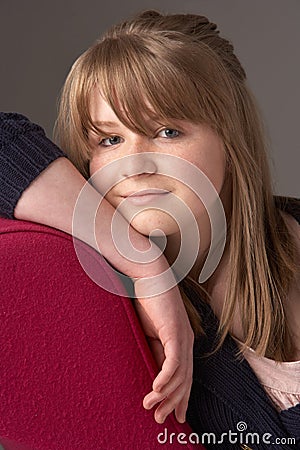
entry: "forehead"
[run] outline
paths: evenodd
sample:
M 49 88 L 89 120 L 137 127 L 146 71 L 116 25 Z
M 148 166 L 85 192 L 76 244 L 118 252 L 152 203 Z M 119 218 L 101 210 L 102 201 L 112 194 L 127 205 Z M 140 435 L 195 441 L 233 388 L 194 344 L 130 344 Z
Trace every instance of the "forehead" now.
M 177 41 L 155 36 L 149 40 L 147 35 L 141 40 L 127 35 L 117 39 L 106 39 L 95 47 L 92 52 L 87 55 L 85 72 L 87 76 L 89 89 L 79 91 L 79 96 L 84 97 L 82 102 L 85 107 L 80 110 L 83 117 L 83 127 L 87 129 L 91 128 L 96 120 L 103 120 L 99 116 L 103 114 L 111 118 L 117 116 L 119 120 L 130 129 L 145 133 L 150 132 L 149 121 L 164 123 L 169 119 L 185 120 L 208 123 L 217 125 L 222 117 L 228 111 L 221 111 L 218 118 L 218 108 L 222 109 L 226 102 L 222 80 L 223 75 L 213 76 L 222 72 L 213 67 L 204 47 L 201 52 L 201 57 L 195 59 L 195 51 L 187 52 L 185 48 Z M 99 89 L 93 87 L 96 83 L 103 95 L 101 100 Z M 107 104 L 103 102 L 104 98 Z
M 113 122 L 118 121 L 118 118 L 113 110 L 104 98 L 98 86 L 94 86 L 91 91 L 89 101 L 89 110 L 91 118 L 94 123 L 99 122 L 105 121 L 109 121 Z
M 153 131 L 158 126 L 165 124 L 172 118 L 163 116 L 157 112 L 155 112 L 153 108 L 145 98 L 142 98 L 139 104 L 139 109 L 136 108 L 133 115 L 131 111 L 125 110 L 126 105 L 122 105 L 122 99 L 119 98 L 115 99 L 111 105 L 109 101 L 102 92 L 99 86 L 96 84 L 91 90 L 89 97 L 89 112 L 91 129 L 101 129 L 101 127 L 117 126 L 125 126 L 133 131 L 143 134 L 146 134 Z

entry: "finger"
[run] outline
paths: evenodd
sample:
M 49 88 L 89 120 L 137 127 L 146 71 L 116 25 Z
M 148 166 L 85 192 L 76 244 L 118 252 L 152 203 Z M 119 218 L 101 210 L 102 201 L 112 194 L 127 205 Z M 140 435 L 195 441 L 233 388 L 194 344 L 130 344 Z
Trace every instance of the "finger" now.
M 184 387 L 180 386 L 177 390 L 163 400 L 156 409 L 154 415 L 155 420 L 159 423 L 163 423 L 168 415 L 174 411 L 182 399 L 184 395 L 185 391 Z M 185 414 L 186 410 L 184 410 L 184 405 L 183 403 L 182 408 L 179 412 L 179 417 L 176 416 L 176 419 L 182 422 L 185 420 Z
M 191 379 L 192 377 L 193 354 L 192 347 L 187 349 L 185 351 L 181 350 L 181 354 L 171 353 L 170 348 L 178 350 L 180 346 L 168 345 L 165 349 L 166 358 L 162 366 L 161 370 L 155 379 L 152 386 L 153 390 L 158 392 L 162 391 L 168 384 L 168 391 L 172 391 L 176 389 L 179 384 L 185 381 L 186 377 Z M 171 386 L 169 387 L 172 379 L 175 380 Z
M 162 394 L 157 392 L 152 391 L 144 397 L 143 403 L 143 407 L 148 410 L 153 408 L 156 404 L 161 402 L 162 401 L 166 398 L 166 394 Z
M 182 399 L 175 408 L 175 415 L 178 422 L 183 423 L 186 421 L 186 414 L 188 407 L 189 400 L 190 394 L 190 389 L 188 389 L 188 390 Z
M 182 386 L 186 386 L 187 391 L 188 390 L 191 384 L 191 376 L 189 375 L 189 371 L 187 366 L 183 367 L 183 365 L 181 365 L 176 371 L 173 376 L 166 385 L 165 385 L 158 391 L 161 395 L 166 396 L 176 391 L 177 388 L 182 385 Z
M 163 388 L 165 386 L 169 383 L 172 377 L 173 377 L 181 363 L 180 359 L 174 358 L 170 358 L 166 357 L 165 361 L 163 363 L 161 370 L 153 382 L 153 383 L 152 387 L 154 391 L 160 392 Z
M 178 408 L 178 417 L 183 418 L 187 407 L 192 381 L 192 375 L 190 370 L 184 373 L 180 370 L 171 380 L 160 392 L 154 391 L 151 392 L 145 396 L 143 404 L 146 409 L 151 409 L 158 403 L 162 402 L 166 398 L 170 398 L 172 397 L 179 403 L 174 407 Z M 179 394 L 181 393 L 182 397 L 180 399 Z M 180 391 L 177 389 L 181 387 Z M 184 412 L 181 411 L 184 410 Z
M 180 422 L 184 422 L 188 404 L 192 383 L 192 373 L 185 375 L 181 373 L 173 378 L 170 383 L 166 387 L 166 389 L 161 390 L 160 394 L 166 394 L 165 397 L 173 400 L 174 407 L 176 419 Z
M 180 368 L 180 371 L 177 370 L 174 375 L 168 383 L 159 391 L 154 391 L 154 390 L 145 396 L 143 404 L 146 409 L 150 409 L 154 407 L 158 403 L 165 399 L 167 397 L 172 395 L 181 384 L 186 383 L 186 390 L 189 390 L 190 384 L 188 380 L 182 372 L 182 368 Z

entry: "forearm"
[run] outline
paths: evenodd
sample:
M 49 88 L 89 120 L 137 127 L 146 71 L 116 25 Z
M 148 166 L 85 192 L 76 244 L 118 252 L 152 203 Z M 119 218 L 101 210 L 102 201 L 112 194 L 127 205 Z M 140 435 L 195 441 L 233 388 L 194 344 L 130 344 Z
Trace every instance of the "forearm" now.
M 28 187 L 21 196 L 14 211 L 14 216 L 19 219 L 32 221 L 51 226 L 73 235 L 97 249 L 120 271 L 131 277 L 137 278 L 153 276 L 168 267 L 165 258 L 161 256 L 152 263 L 142 264 L 130 261 L 118 252 L 114 244 L 111 231 L 112 218 L 114 213 L 118 214 L 115 210 L 84 178 L 67 158 L 58 158 L 47 167 Z M 130 235 L 133 246 L 141 251 L 147 250 L 150 245 L 148 239 L 129 227 Z M 73 215 L 76 203 L 84 186 L 84 197 L 78 212 L 82 218 L 79 226 L 73 227 Z M 123 225 L 122 229 L 126 230 L 128 225 L 123 217 L 119 215 L 119 219 Z M 157 249 L 157 257 L 160 251 Z
M 156 262 L 143 265 L 128 261 L 125 255 L 121 256 L 115 247 L 112 237 L 111 228 L 112 217 L 116 210 L 91 186 L 54 143 L 47 138 L 42 128 L 21 115 L 13 113 L 0 113 L 0 215 L 10 218 L 14 217 L 20 219 L 32 221 L 54 227 L 73 235 L 86 242 L 101 252 L 118 270 L 136 278 L 153 275 L 164 270 L 167 266 L 165 259 L 161 256 Z M 129 231 L 134 245 L 138 250 L 145 250 L 149 248 L 148 239 L 136 232 L 131 227 Z M 73 228 L 73 215 L 76 204 L 76 211 L 80 210 L 80 222 Z M 122 230 L 127 234 L 128 225 L 123 217 L 119 216 Z M 78 196 L 84 186 L 84 201 L 78 202 Z M 154 255 L 159 255 L 159 250 L 153 246 Z
M 191 330 L 181 297 L 172 273 L 165 258 L 153 243 L 152 248 L 152 262 L 145 262 L 145 258 L 132 258 L 132 248 L 144 253 L 150 246 L 149 239 L 135 231 L 117 211 L 94 189 L 65 156 L 61 150 L 46 137 L 42 129 L 21 115 L 0 113 L 0 214 L 6 217 L 27 220 L 51 226 L 73 235 L 100 251 L 116 269 L 135 279 L 135 293 L 139 301 L 140 317 L 150 335 L 161 342 L 159 356 L 155 354 L 159 367 L 163 363 L 162 370 L 154 381 L 153 388 L 161 388 L 160 392 L 152 392 L 145 397 L 145 407 L 150 408 L 162 401 L 155 414 L 156 420 L 160 422 L 174 409 L 178 420 L 184 420 L 191 382 L 192 352 L 193 340 Z M 114 242 L 113 235 L 121 239 L 121 243 L 127 239 L 126 251 L 120 252 Z M 112 233 L 112 224 L 115 217 L 119 220 L 117 227 Z M 164 276 L 158 278 L 154 276 L 164 272 Z M 167 391 L 168 399 L 164 399 Z M 149 295 L 155 296 L 148 300 Z M 126 236 L 130 236 L 130 243 Z
M 115 210 L 80 174 L 67 158 L 60 158 L 50 164 L 23 193 L 16 206 L 15 213 L 16 218 L 38 222 L 55 227 L 72 234 L 96 248 L 98 245 L 102 254 L 120 271 L 131 277 L 139 279 L 135 282 L 135 294 L 138 299 L 137 305 L 139 316 L 145 332 L 149 336 L 155 340 L 155 347 L 151 346 L 160 370 L 153 383 L 152 390 L 144 399 L 144 407 L 148 409 L 155 407 L 155 419 L 161 424 L 174 409 L 177 418 L 180 422 L 184 422 L 192 379 L 192 361 L 193 335 L 184 306 L 178 288 L 166 289 L 170 275 L 161 277 L 159 282 L 153 277 L 169 268 L 163 254 L 152 263 L 142 264 L 133 262 L 118 252 L 113 241 L 111 231 L 111 224 Z M 141 250 L 147 250 L 150 241 L 131 228 L 131 238 L 133 246 Z M 73 227 L 74 215 L 74 209 L 78 209 L 78 199 L 84 187 L 85 193 L 82 204 L 79 208 L 78 213 L 83 219 L 77 227 Z M 161 293 L 151 298 L 147 298 L 154 284 L 155 289 L 160 289 Z M 126 221 L 124 228 L 129 227 Z

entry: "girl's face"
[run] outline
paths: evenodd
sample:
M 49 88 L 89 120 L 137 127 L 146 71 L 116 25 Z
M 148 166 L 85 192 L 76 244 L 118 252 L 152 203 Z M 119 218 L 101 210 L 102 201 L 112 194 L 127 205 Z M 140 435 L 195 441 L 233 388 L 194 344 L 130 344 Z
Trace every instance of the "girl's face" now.
M 101 135 L 91 131 L 89 135 L 90 147 L 92 151 L 89 168 L 91 176 L 108 164 L 116 162 L 126 156 L 133 155 L 120 163 L 119 169 L 122 180 L 108 191 L 106 195 L 107 199 L 116 209 L 125 198 L 129 205 L 133 205 L 136 211 L 142 209 L 130 222 L 133 227 L 142 234 L 148 235 L 155 229 L 161 229 L 167 237 L 178 233 L 178 221 L 162 210 L 151 206 L 154 200 L 162 199 L 167 203 L 171 193 L 176 196 L 190 208 L 200 228 L 208 225 L 208 217 L 203 204 L 184 180 L 188 179 L 189 166 L 181 163 L 174 179 L 160 170 L 159 164 L 153 155 L 162 154 L 175 156 L 194 165 L 206 175 L 219 194 L 222 188 L 225 176 L 225 155 L 224 146 L 221 140 L 213 130 L 204 124 L 197 124 L 181 120 L 170 120 L 163 125 L 153 122 L 149 119 L 153 133 L 148 136 L 138 134 L 122 124 L 113 111 L 101 95 L 99 90 L 95 88 L 92 94 L 90 104 L 90 111 L 93 122 L 103 131 Z M 141 153 L 145 156 L 141 165 L 141 160 L 135 156 Z M 95 181 L 94 185 L 101 193 L 101 187 Z M 126 216 L 126 210 L 121 212 Z M 101 185 L 101 174 L 99 180 Z

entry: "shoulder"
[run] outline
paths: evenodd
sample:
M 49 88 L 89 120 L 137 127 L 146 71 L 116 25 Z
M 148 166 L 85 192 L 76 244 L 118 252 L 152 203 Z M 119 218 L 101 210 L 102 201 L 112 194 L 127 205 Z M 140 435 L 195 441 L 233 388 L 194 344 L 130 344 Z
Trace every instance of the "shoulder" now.
M 44 134 L 44 130 L 38 125 L 32 122 L 26 117 L 22 114 L 10 112 L 0 112 L 0 136 L 9 138 L 30 132 L 36 132 Z

